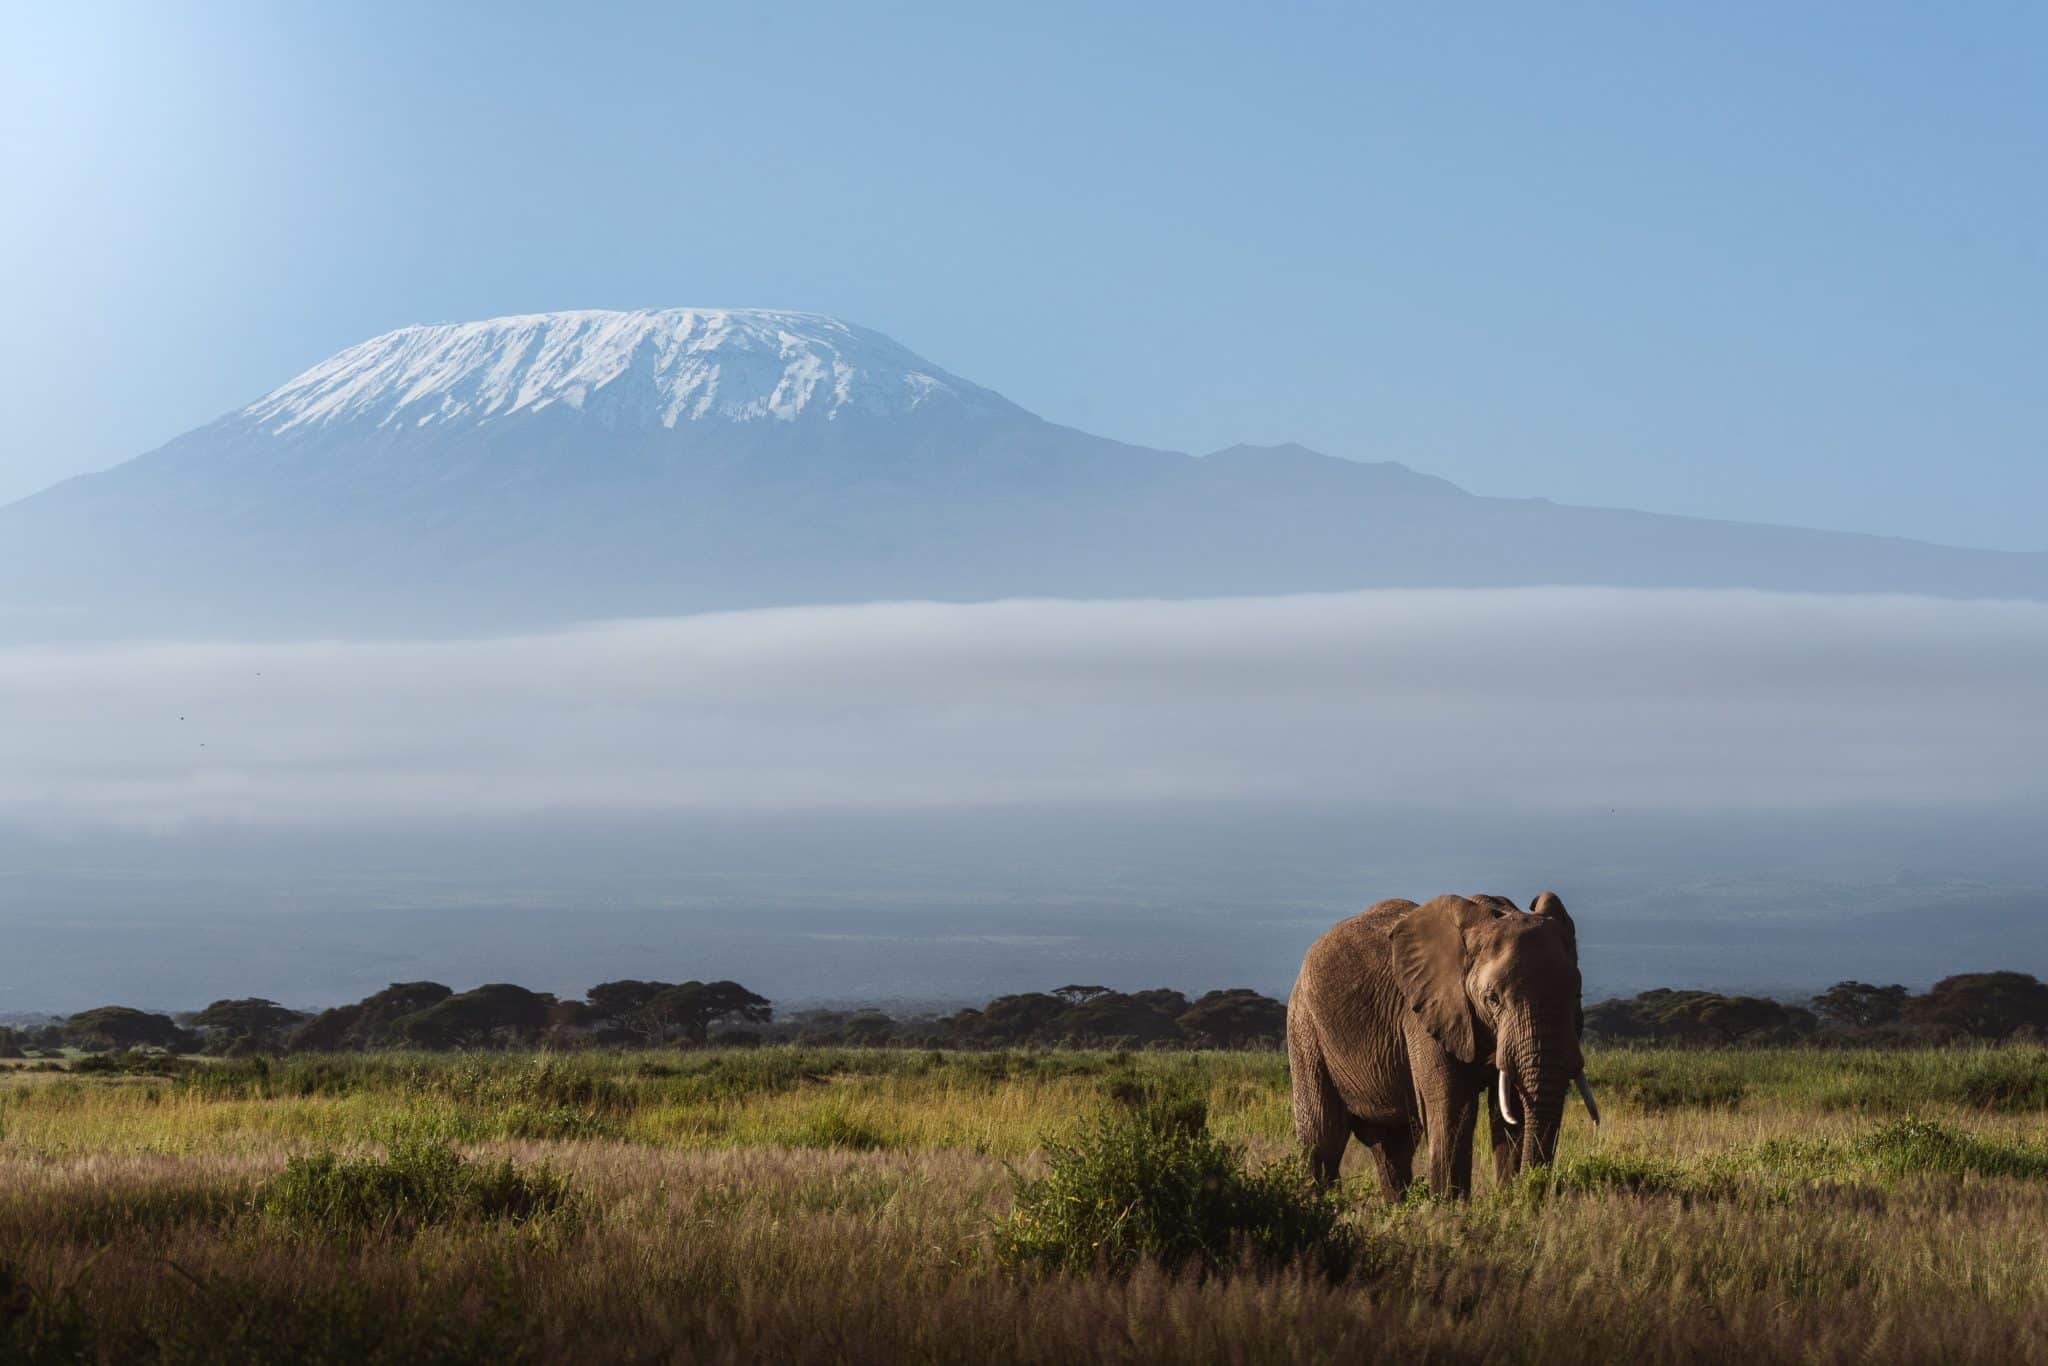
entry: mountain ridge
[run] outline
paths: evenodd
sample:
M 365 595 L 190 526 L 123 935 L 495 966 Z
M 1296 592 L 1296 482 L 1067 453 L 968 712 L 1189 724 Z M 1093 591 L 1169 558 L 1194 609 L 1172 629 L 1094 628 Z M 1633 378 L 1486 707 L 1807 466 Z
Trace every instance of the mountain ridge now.
M 870 330 L 819 315 L 767 310 L 670 309 L 537 315 L 400 329 L 341 351 L 248 405 L 128 463 L 0 507 L 0 636 L 119 635 L 141 630 L 281 634 L 513 631 L 592 618 L 889 598 L 1206 597 L 1356 589 L 1587 584 L 2048 599 L 2048 554 L 1969 550 L 1889 538 L 1487 497 L 1397 463 L 1340 460 L 1293 443 L 1231 446 L 1203 457 L 1130 445 L 1051 423 Z

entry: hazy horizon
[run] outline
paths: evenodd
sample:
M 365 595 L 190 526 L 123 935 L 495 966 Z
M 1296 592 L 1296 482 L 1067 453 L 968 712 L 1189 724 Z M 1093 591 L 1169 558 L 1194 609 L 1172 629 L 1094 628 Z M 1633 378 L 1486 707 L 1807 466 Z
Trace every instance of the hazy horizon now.
M 894 603 L 612 623 L 535 636 L 459 641 L 161 642 L 0 649 L 0 707 L 40 723 L 0 733 L 0 839 L 15 887 L 0 923 L 21 952 L 0 973 L 0 1006 L 74 1009 L 121 991 L 169 1005 L 246 992 L 326 1005 L 407 977 L 505 979 L 559 991 L 642 971 L 737 977 L 784 1000 L 959 999 L 1064 982 L 1282 989 L 1315 932 L 1374 899 L 1448 891 L 1565 892 L 1586 931 L 1589 990 L 1695 985 L 1796 990 L 1859 974 L 1909 980 L 2048 959 L 2048 931 L 1992 934 L 2048 910 L 2048 861 L 2025 836 L 2048 812 L 2048 740 L 2038 725 L 2048 671 L 2048 605 L 1829 595 L 1579 589 L 1379 592 L 1197 602 Z

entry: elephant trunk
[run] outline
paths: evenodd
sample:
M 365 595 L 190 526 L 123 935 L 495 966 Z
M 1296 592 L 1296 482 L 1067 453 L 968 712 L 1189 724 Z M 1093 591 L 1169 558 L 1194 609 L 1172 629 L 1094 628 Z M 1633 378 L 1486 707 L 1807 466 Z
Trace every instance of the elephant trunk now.
M 1501 1074 L 1503 1114 L 1520 1121 L 1519 1131 L 1521 1166 L 1527 1168 L 1553 1161 L 1565 1103 L 1582 1069 L 1573 1029 L 1559 1022 L 1535 1020 L 1503 1039 Z

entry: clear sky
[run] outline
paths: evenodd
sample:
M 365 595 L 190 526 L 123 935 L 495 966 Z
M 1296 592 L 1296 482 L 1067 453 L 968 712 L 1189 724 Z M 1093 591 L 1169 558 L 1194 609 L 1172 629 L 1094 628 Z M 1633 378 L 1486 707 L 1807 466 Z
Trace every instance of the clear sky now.
M 1130 441 L 1200 451 L 1242 440 L 1298 439 L 1338 455 L 1405 461 L 1483 492 L 1915 535 L 1962 544 L 2048 549 L 2048 9 L 2031 3 L 1438 6 L 810 4 L 428 5 L 0 3 L 0 500 L 133 455 L 248 400 L 339 347 L 402 324 L 561 308 L 698 304 L 808 308 L 861 321 L 1052 419 Z

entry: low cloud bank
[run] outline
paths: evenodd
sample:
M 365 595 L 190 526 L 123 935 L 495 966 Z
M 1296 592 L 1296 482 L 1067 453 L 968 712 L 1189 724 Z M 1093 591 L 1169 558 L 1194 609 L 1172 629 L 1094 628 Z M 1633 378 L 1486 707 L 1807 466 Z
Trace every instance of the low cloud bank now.
M 1558 589 L 1376 592 L 1188 602 L 908 603 L 776 610 L 606 624 L 546 635 L 480 641 L 138 644 L 0 649 L 0 821 L 42 827 L 469 819 L 497 812 L 878 807 L 1279 798 L 1387 798 L 1431 806 L 1708 809 L 2040 801 L 2048 781 L 2048 605 L 1751 593 Z

